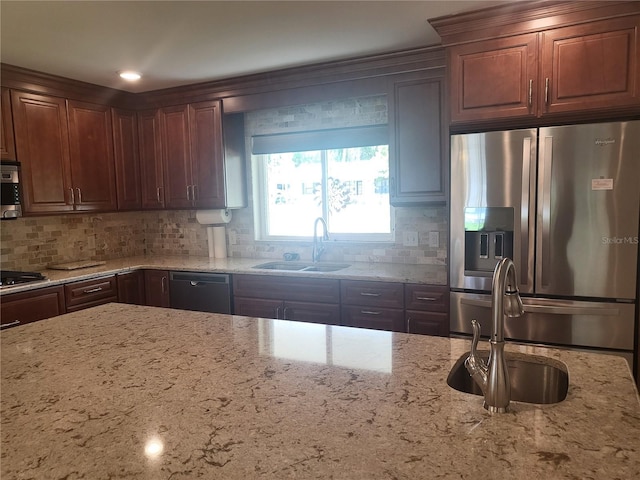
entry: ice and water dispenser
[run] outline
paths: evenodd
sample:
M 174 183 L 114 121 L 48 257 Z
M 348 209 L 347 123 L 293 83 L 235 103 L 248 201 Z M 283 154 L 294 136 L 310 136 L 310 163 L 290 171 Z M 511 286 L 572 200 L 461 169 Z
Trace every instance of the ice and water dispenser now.
M 514 228 L 514 209 L 510 207 L 466 207 L 465 212 L 465 275 L 480 276 L 491 276 L 497 263 L 504 257 L 513 258 Z

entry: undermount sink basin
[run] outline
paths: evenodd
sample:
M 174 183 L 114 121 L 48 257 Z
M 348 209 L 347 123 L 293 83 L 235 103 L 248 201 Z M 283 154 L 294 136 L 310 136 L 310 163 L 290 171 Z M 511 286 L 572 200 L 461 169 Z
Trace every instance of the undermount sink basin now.
M 505 356 L 511 385 L 511 401 L 539 404 L 550 404 L 562 402 L 566 398 L 569 384 L 567 368 L 563 363 L 546 357 L 522 354 L 511 352 L 505 352 Z M 474 395 L 483 396 L 482 391 L 465 368 L 464 362 L 469 353 L 467 352 L 459 358 L 451 370 L 447 379 L 448 385 L 456 390 Z M 489 351 L 478 351 L 480 355 L 486 363 L 489 355 Z
M 335 263 L 309 263 L 285 261 L 274 261 L 254 266 L 253 268 L 262 269 L 292 271 L 317 272 L 331 272 L 340 270 L 349 267 L 349 264 Z

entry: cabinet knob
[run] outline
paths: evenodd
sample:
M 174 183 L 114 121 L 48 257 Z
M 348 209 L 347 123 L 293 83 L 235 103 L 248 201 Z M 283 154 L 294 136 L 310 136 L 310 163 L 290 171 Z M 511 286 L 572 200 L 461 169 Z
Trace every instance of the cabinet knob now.
M 73 188 L 69 188 L 70 193 L 71 203 L 72 205 L 75 204 L 75 197 L 74 190 Z
M 78 195 L 78 204 L 80 204 L 82 203 L 82 199 L 81 190 L 80 188 L 76 188 Z

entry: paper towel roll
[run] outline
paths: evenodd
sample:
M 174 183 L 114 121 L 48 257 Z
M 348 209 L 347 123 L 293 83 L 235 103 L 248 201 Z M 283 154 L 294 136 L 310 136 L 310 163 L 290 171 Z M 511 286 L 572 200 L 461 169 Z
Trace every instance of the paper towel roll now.
M 209 244 L 209 255 L 211 258 L 211 243 L 213 244 L 213 254 L 214 258 L 227 258 L 226 233 L 226 228 L 223 226 L 217 226 L 213 227 L 208 227 L 208 233 L 210 230 L 211 234 L 207 236 L 214 238 Z
M 225 224 L 229 223 L 232 217 L 231 212 L 225 209 L 220 209 L 218 210 L 200 210 L 196 211 L 196 220 L 202 225 L 212 225 Z

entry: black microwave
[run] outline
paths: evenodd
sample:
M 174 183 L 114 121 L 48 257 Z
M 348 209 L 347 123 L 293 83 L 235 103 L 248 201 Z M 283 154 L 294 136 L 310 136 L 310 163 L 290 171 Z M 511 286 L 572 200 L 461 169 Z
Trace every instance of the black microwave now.
M 20 166 L 19 162 L 3 161 L 0 164 L 0 172 L 1 176 L 0 191 L 1 202 L 0 213 L 2 219 L 14 219 L 22 216 L 22 211 L 20 201 L 20 191 L 19 174 Z

